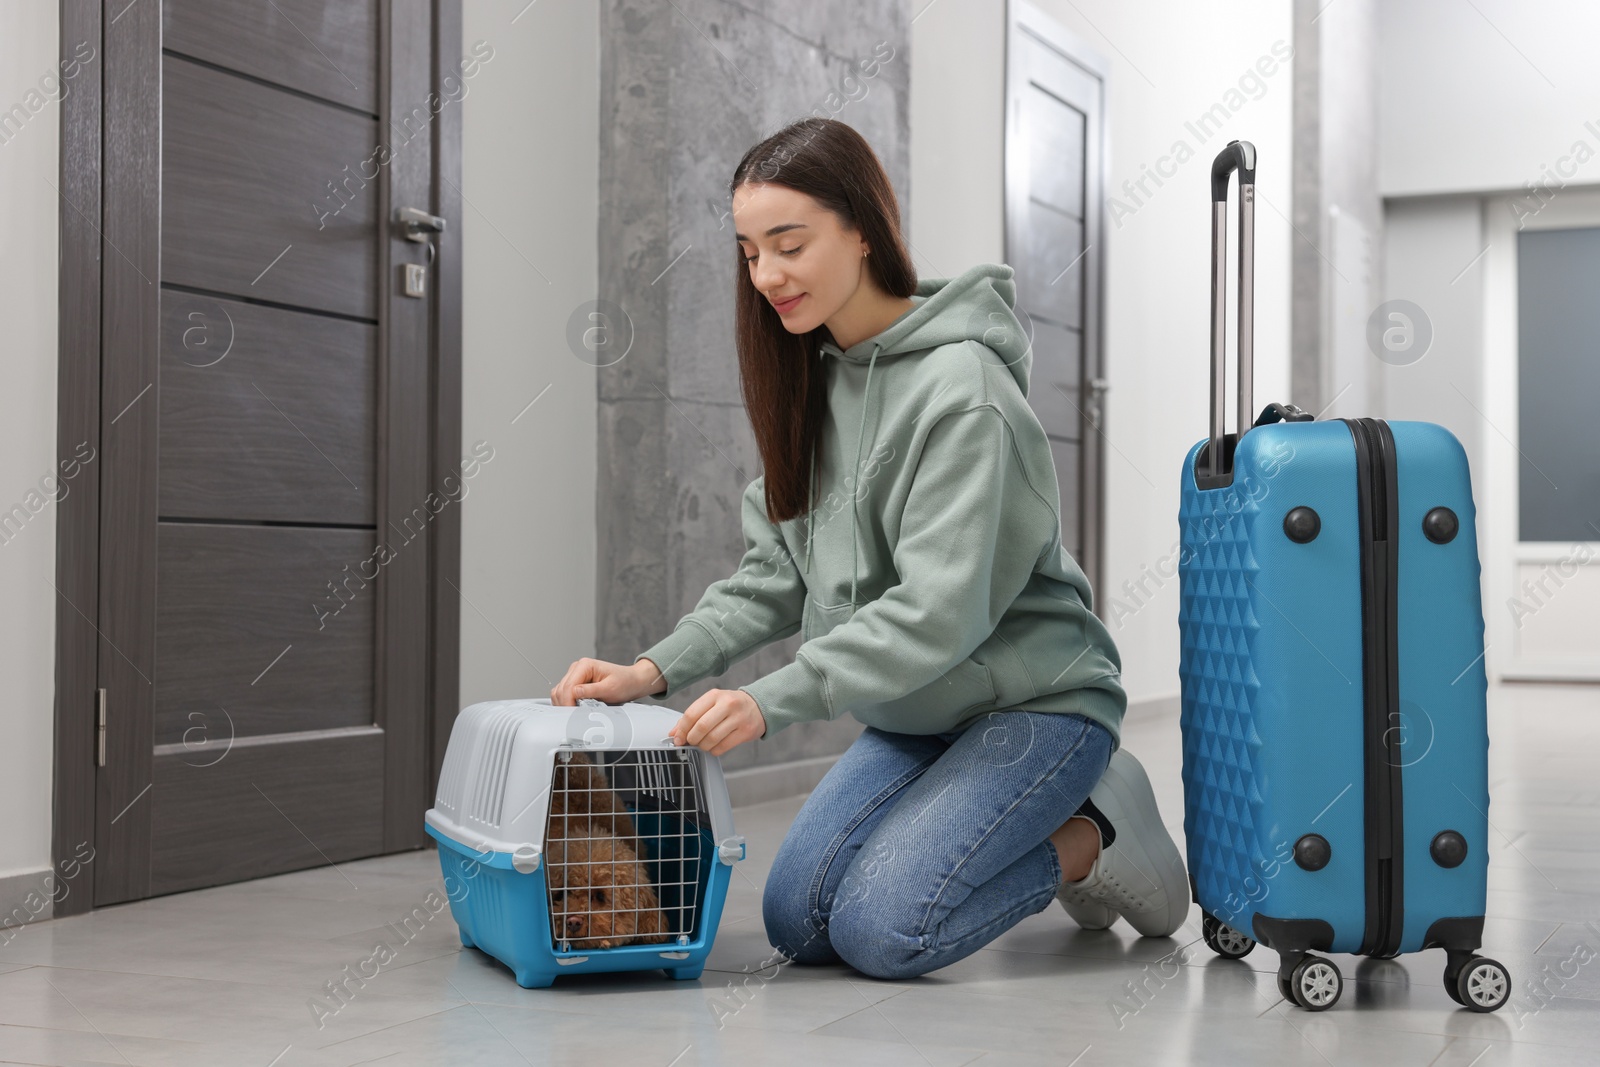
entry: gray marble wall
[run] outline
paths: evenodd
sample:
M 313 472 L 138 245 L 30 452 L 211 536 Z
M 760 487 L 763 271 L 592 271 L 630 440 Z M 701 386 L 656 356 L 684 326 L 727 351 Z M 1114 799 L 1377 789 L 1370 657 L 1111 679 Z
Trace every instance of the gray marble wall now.
M 814 113 L 837 118 L 858 129 L 879 154 L 902 202 L 902 221 L 909 229 L 909 17 L 904 0 L 816 0 L 802 4 L 721 0 L 608 0 L 601 16 L 599 287 L 597 303 L 576 313 L 572 331 L 599 374 L 597 656 L 624 664 L 670 631 L 711 583 L 732 574 L 743 554 L 740 493 L 762 466 L 741 398 L 733 333 L 735 248 L 727 182 L 746 149 L 790 122 Z M 724 758 L 736 804 L 806 791 L 862 728 L 848 716 L 840 721 L 796 724 L 769 740 L 743 745 Z M 796 635 L 758 651 L 719 679 L 707 679 L 668 702 L 681 710 L 709 687 L 735 688 L 787 663 L 800 642 Z M 858 66 L 886 43 L 894 54 L 868 78 Z

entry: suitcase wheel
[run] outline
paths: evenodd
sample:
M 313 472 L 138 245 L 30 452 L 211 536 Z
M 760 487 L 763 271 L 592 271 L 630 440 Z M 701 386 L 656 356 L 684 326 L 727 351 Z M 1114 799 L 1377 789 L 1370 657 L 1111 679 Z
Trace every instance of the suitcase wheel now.
M 1337 1002 L 1342 991 L 1342 977 L 1336 965 L 1324 958 L 1308 954 L 1296 965 L 1288 982 L 1289 990 L 1295 1003 L 1306 1010 L 1315 1011 L 1327 1010 Z
M 1202 913 L 1202 934 L 1205 944 L 1218 955 L 1228 959 L 1239 959 L 1249 954 L 1256 944 L 1253 939 L 1229 926 L 1208 913 Z
M 1446 992 L 1460 1005 L 1477 1012 L 1492 1012 L 1503 1006 L 1510 997 L 1511 981 L 1508 970 L 1498 961 L 1483 957 L 1472 957 L 1454 973 L 1447 965 L 1445 975 Z

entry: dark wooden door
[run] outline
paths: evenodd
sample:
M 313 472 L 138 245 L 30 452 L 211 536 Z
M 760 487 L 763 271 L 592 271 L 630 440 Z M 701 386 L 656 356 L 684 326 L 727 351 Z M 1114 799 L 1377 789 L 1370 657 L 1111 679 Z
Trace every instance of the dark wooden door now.
M 105 44 L 99 655 L 103 748 L 97 757 L 95 903 L 99 905 L 423 846 L 422 815 L 430 798 L 431 587 L 438 512 L 429 505 L 438 258 L 391 220 L 400 206 L 435 213 L 434 7 L 424 0 L 171 0 L 106 6 Z M 406 263 L 423 265 L 423 296 L 406 295 Z
M 1095 608 L 1101 610 L 1103 569 L 1104 375 L 1101 335 L 1104 67 L 1090 51 L 1032 4 L 1018 4 L 1009 30 L 1005 164 L 1006 260 L 1014 268 L 1019 312 L 1031 335 L 1033 356 L 1029 400 L 1047 433 L 1059 481 L 1063 544 L 1084 569 L 1095 592 Z

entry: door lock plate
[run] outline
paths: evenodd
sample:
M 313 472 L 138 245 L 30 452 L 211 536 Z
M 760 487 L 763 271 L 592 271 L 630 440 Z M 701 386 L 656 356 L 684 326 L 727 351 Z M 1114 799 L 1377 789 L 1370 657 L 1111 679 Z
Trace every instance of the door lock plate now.
M 426 266 L 421 264 L 405 263 L 404 268 L 404 292 L 407 297 L 422 298 L 426 297 Z

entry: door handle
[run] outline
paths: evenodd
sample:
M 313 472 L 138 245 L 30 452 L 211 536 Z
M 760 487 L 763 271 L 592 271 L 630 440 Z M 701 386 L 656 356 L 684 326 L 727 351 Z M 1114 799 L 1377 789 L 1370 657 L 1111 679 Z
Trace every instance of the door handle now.
M 395 212 L 395 221 L 403 226 L 405 239 L 420 243 L 428 241 L 430 233 L 442 233 L 446 227 L 446 220 L 414 207 L 398 207 Z
M 427 264 L 431 264 L 436 254 L 436 248 L 431 235 L 445 231 L 446 220 L 415 207 L 396 207 L 394 221 L 403 227 L 403 236 L 410 242 L 425 243 L 427 250 L 426 264 L 404 263 L 402 267 L 403 273 L 403 291 L 406 296 L 414 298 L 425 298 L 427 294 L 426 280 Z
M 1102 411 L 1101 401 L 1103 396 L 1109 389 L 1109 381 L 1102 377 L 1094 377 L 1088 382 L 1089 392 L 1086 407 L 1086 413 L 1092 427 L 1098 429 L 1101 423 Z

